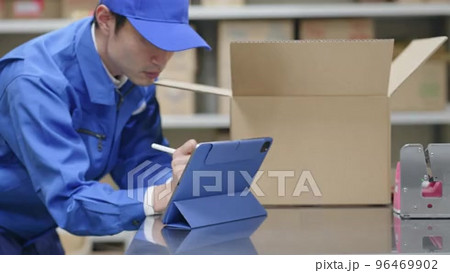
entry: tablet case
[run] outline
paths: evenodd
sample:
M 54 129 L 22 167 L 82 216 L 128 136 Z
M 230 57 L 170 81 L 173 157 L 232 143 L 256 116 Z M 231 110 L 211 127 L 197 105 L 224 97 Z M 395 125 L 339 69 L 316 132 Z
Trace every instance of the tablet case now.
M 263 207 L 253 195 L 249 189 L 253 179 L 257 173 L 272 143 L 272 139 L 267 137 L 232 141 L 207 142 L 199 144 L 190 159 L 186 167 L 178 185 L 163 217 L 163 223 L 169 227 L 183 229 L 193 229 L 201 227 L 260 216 L 267 214 Z
M 162 233 L 170 254 L 175 254 L 224 255 L 228 254 L 233 255 L 241 255 L 258 254 L 250 238 L 250 237 L 258 228 L 267 216 L 261 216 L 235 221 L 188 230 L 175 229 L 171 228 L 163 228 Z

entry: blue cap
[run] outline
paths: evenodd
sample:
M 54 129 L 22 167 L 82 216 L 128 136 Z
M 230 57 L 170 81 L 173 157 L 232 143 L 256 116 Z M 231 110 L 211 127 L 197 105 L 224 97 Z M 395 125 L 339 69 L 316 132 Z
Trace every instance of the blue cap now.
M 194 31 L 189 24 L 188 12 L 189 4 L 189 0 L 100 0 L 100 4 L 106 5 L 109 9 L 115 13 L 125 16 L 128 20 L 139 33 L 152 44 L 161 49 L 168 51 L 180 51 L 193 48 L 201 47 L 211 49 L 209 45 L 201 38 L 199 34 Z

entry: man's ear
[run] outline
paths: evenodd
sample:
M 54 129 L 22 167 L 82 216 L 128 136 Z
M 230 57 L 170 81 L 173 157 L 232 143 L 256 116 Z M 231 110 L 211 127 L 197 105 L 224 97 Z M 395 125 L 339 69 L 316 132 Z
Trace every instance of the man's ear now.
M 99 28 L 100 31 L 107 35 L 112 32 L 114 31 L 115 25 L 115 17 L 111 12 L 107 6 L 103 5 L 99 5 L 96 9 L 94 15 L 96 16 L 96 20 L 98 24 Z

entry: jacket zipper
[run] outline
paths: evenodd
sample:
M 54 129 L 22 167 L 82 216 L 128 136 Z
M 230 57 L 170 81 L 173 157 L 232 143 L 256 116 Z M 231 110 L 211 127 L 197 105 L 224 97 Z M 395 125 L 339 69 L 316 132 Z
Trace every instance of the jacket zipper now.
M 117 110 L 118 112 L 123 103 L 126 96 L 134 89 L 135 85 L 133 84 L 126 90 L 127 91 L 122 94 L 119 89 L 116 88 L 115 90 L 116 92 L 119 96 L 119 100 L 117 104 Z
M 77 132 L 88 135 L 92 136 L 96 138 L 97 138 L 98 142 L 97 144 L 97 148 L 99 152 L 102 152 L 103 148 L 103 141 L 106 140 L 106 135 L 93 132 L 87 129 L 80 128 L 82 129 L 78 129 Z

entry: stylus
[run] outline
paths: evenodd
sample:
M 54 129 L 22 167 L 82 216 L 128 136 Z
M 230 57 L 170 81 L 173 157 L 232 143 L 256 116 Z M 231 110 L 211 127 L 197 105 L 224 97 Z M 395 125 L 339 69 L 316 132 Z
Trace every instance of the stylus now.
M 175 149 L 165 146 L 154 143 L 150 146 L 154 149 L 164 152 L 171 154 L 173 154 L 175 151 Z

